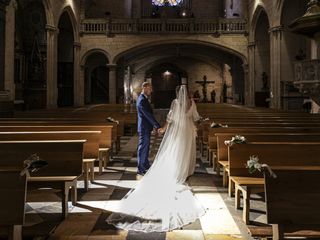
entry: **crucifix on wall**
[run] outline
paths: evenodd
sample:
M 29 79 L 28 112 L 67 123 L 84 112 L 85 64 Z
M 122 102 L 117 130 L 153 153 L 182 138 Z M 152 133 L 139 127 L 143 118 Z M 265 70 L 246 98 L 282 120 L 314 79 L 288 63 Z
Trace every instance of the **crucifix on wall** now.
M 207 84 L 214 83 L 216 82 L 214 81 L 207 81 L 207 77 L 205 74 L 203 77 L 203 81 L 197 81 L 195 82 L 201 85 L 202 85 L 203 89 L 202 90 L 203 94 L 203 98 L 202 102 L 208 102 L 207 95 Z

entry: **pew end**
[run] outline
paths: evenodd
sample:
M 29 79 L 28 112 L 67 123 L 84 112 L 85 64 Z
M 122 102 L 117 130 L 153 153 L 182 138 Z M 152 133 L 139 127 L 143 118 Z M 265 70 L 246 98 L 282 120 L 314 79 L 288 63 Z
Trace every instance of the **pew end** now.
M 61 190 L 62 194 L 62 218 L 66 218 L 68 214 L 68 195 L 71 188 L 71 194 L 72 202 L 75 204 L 77 200 L 77 179 L 81 176 L 82 172 L 83 151 L 85 140 L 51 140 L 43 141 L 39 140 L 29 141 L 15 141 L 0 141 L 0 168 L 14 168 L 23 169 L 23 161 L 32 154 L 37 153 L 40 157 L 48 162 L 47 166 L 37 172 L 31 173 L 27 180 L 28 189 L 32 188 L 45 187 L 55 188 Z M 16 208 L 21 207 L 16 204 Z M 25 200 L 24 199 L 23 205 L 24 207 Z
M 320 209 L 319 205 L 320 199 L 320 190 L 317 184 L 320 178 L 320 166 L 317 170 L 299 170 L 275 169 L 276 178 L 270 177 L 268 173 L 264 173 L 265 185 L 265 194 L 267 214 L 267 220 L 268 224 L 272 224 L 272 234 L 274 240 L 283 239 L 288 229 L 293 228 L 301 234 L 311 235 L 320 238 Z
M 25 208 L 26 194 L 26 176 L 20 176 L 21 169 L 16 169 L 0 168 L 0 188 L 1 192 L 0 205 L 0 227 L 3 227 L 7 229 L 8 235 L 8 240 L 22 240 L 22 226 L 24 223 Z

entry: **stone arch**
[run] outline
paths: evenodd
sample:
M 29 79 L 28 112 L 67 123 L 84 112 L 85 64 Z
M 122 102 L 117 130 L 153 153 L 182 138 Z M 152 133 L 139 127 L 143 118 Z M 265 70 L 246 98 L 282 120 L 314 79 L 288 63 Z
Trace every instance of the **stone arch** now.
M 292 7 L 292 4 L 295 5 L 294 10 L 296 10 L 296 16 L 291 20 L 297 19 L 295 18 L 301 17 L 304 13 L 305 15 L 305 11 L 307 8 L 307 4 L 300 1 L 294 1 L 282 0 L 281 2 L 281 6 L 279 10 L 279 16 L 278 21 L 279 19 L 279 24 L 277 25 L 284 25 L 286 21 L 286 17 L 288 16 L 284 16 L 285 11 L 285 7 L 289 7 L 288 4 L 289 2 Z M 297 6 L 297 4 L 305 6 L 303 9 L 301 6 Z M 288 12 L 291 13 L 291 11 Z
M 258 4 L 255 10 L 251 21 L 249 35 L 249 42 L 254 42 L 255 38 L 256 40 L 255 34 L 258 21 L 262 13 L 265 13 L 267 17 L 269 23 L 269 27 L 271 22 L 267 10 L 266 12 L 266 8 L 261 4 Z
M 136 68 L 135 67 L 135 71 L 140 71 L 142 69 L 147 67 L 148 66 L 152 67 L 157 65 L 162 62 L 166 61 L 168 59 L 172 59 L 167 57 L 161 57 L 163 58 L 158 58 L 157 60 L 150 64 L 149 62 L 141 65 Z M 193 59 L 200 61 L 213 67 L 215 67 L 215 65 L 207 59 L 204 59 L 203 56 L 198 55 L 196 56 L 192 56 Z
M 109 62 L 109 54 L 105 50 L 101 49 L 91 49 L 84 54 L 81 60 L 81 65 L 84 71 L 84 78 L 82 79 L 84 87 L 84 96 L 85 104 L 100 104 L 109 102 L 109 68 L 107 65 Z
M 79 31 L 77 19 L 76 20 L 75 14 L 73 10 L 70 5 L 67 6 L 61 9 L 60 13 L 59 13 L 57 18 L 56 21 L 55 25 L 58 26 L 62 15 L 66 12 L 68 15 L 71 21 L 73 29 L 74 41 L 75 42 L 80 42 Z
M 284 5 L 285 0 L 278 0 L 278 1 L 274 10 L 273 15 L 273 26 L 277 26 L 281 25 L 281 21 Z
M 171 102 L 176 96 L 176 87 L 182 84 L 183 79 L 187 79 L 188 75 L 187 71 L 179 66 L 176 62 L 170 61 L 163 61 L 153 65 L 148 68 L 145 73 L 146 77 L 151 80 L 153 87 L 152 101 L 156 109 L 157 108 L 170 108 Z
M 58 52 L 57 53 L 57 74 L 58 96 L 58 107 L 74 106 L 75 101 L 75 88 L 77 81 L 75 74 L 76 65 L 75 52 L 75 42 L 74 28 L 70 14 L 67 10 L 62 13 L 59 19 L 58 25 L 59 33 L 57 39 Z
M 50 16 L 53 16 L 50 12 L 48 2 L 38 0 L 36 1 L 11 1 L 12 7 L 15 8 L 15 22 L 13 27 L 15 32 L 14 37 L 14 58 L 18 61 L 14 61 L 13 68 L 26 69 L 26 71 L 15 72 L 15 79 L 20 79 L 15 83 L 15 87 L 14 91 L 16 100 L 24 100 L 26 109 L 36 109 L 45 108 L 46 104 L 45 100 L 47 95 L 44 87 L 47 83 L 46 74 L 46 64 L 44 60 L 47 52 L 47 36 L 46 29 L 52 19 Z
M 154 41 L 132 47 L 114 55 L 111 62 L 118 65 L 125 64 L 129 65 L 132 64 L 134 71 L 133 88 L 138 90 L 139 84 L 145 77 L 144 72 L 146 68 L 138 72 L 139 65 L 146 66 L 160 58 L 170 58 L 179 60 L 180 57 L 179 50 L 175 50 L 180 48 L 184 50 L 182 56 L 191 59 L 191 58 L 198 63 L 193 66 L 204 66 L 205 72 L 211 72 L 209 78 L 214 79 L 218 79 L 217 84 L 211 87 L 221 90 L 221 82 L 225 81 L 225 77 L 221 77 L 224 72 L 222 65 L 231 65 L 233 70 L 230 77 L 232 84 L 228 87 L 232 88 L 233 93 L 238 96 L 235 101 L 243 103 L 244 89 L 244 79 L 245 77 L 243 72 L 242 66 L 247 64 L 247 59 L 245 55 L 241 50 L 237 50 L 215 43 L 198 40 L 173 39 L 173 40 Z M 190 77 L 193 88 L 195 89 L 196 87 L 195 81 L 201 80 L 205 74 L 193 71 L 195 74 Z M 212 68 L 208 62 L 211 58 L 214 64 L 216 62 L 221 65 L 217 71 L 208 70 L 208 67 Z M 192 58 L 195 54 L 198 58 Z M 185 64 L 190 64 L 190 60 Z M 171 53 L 177 51 L 174 55 Z M 200 59 L 202 55 L 204 59 Z M 200 62 L 205 63 L 201 65 Z M 233 74 L 237 72 L 240 74 Z
M 123 56 L 131 52 L 136 51 L 149 47 L 155 47 L 160 45 L 171 44 L 192 44 L 206 46 L 222 50 L 227 52 L 240 58 L 243 62 L 245 65 L 247 62 L 247 58 L 241 53 L 233 49 L 217 44 L 209 42 L 196 40 L 189 40 L 180 39 L 176 40 L 171 40 L 157 41 L 153 41 L 148 43 L 144 43 L 126 50 L 122 51 L 112 58 L 111 63 L 117 63 L 118 60 Z
M 53 12 L 50 0 L 46 0 L 42 1 L 42 2 L 44 6 L 45 12 L 46 13 L 47 25 L 51 26 L 55 26 L 54 18 L 53 13 Z
M 107 62 L 110 62 L 110 58 L 111 58 L 109 53 L 103 49 L 97 48 L 93 48 L 95 49 L 91 49 L 87 51 L 82 55 L 80 63 L 81 66 L 84 66 L 86 62 L 88 57 L 93 54 L 96 53 L 100 53 L 104 55 L 105 55 L 105 56 L 107 60 Z
M 271 69 L 270 66 L 271 62 L 270 47 L 270 38 L 269 34 L 270 24 L 270 19 L 267 13 L 263 7 L 257 8 L 252 31 L 253 41 L 255 43 L 254 58 L 254 73 L 255 75 L 253 81 L 254 90 L 255 106 L 260 107 L 269 107 L 269 102 L 266 100 L 271 97 L 269 96 L 271 85 L 270 84 Z
M 295 61 L 306 60 L 310 50 L 310 43 L 306 36 L 298 34 L 292 32 L 289 26 L 296 19 L 304 15 L 307 8 L 307 3 L 299 0 L 282 0 L 282 6 L 281 11 L 279 15 L 279 24 L 281 27 L 281 46 L 280 50 L 281 56 L 281 62 L 280 77 L 283 91 L 284 95 L 290 95 L 289 91 L 298 91 L 295 89 L 292 81 L 295 79 L 294 68 L 295 70 Z M 286 109 L 290 110 L 296 105 L 289 102 L 300 101 L 297 99 L 293 100 L 289 98 L 282 98 L 282 107 Z M 302 102 L 302 99 L 299 100 Z

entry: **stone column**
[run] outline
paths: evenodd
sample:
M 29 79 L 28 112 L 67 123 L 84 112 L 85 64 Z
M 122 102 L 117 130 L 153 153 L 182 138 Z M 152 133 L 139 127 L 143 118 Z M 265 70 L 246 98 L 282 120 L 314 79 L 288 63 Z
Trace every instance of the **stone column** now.
M 5 32 L 6 26 L 6 6 L 9 2 L 9 0 L 0 0 L 0 91 L 4 91 L 5 89 L 5 77 L 4 73 L 5 67 L 5 44 L 6 36 Z
M 84 20 L 85 18 L 85 0 L 80 0 L 80 20 Z
M 47 25 L 46 27 L 47 35 L 47 87 L 47 107 L 48 109 L 57 108 L 58 91 L 57 84 L 57 39 L 58 29 L 54 26 Z
M 79 81 L 80 79 L 79 84 L 79 89 L 81 89 L 82 93 L 82 97 L 81 101 L 82 105 L 85 105 L 85 67 L 84 65 L 80 65 L 80 72 Z
M 255 105 L 255 42 L 249 42 L 248 47 L 248 80 L 246 83 L 245 90 L 246 88 L 245 98 L 245 102 L 247 106 L 251 106 L 251 107 Z
M 131 104 L 132 97 L 131 94 L 131 70 L 130 66 L 128 66 L 125 71 L 124 84 L 124 103 L 127 104 Z
M 248 97 L 250 84 L 249 77 L 249 64 L 242 64 L 242 66 L 244 74 L 244 87 L 243 92 L 244 90 L 244 97 L 243 95 L 244 100 L 244 104 L 247 105 L 248 105 Z
M 14 68 L 15 48 L 14 44 L 15 40 L 15 20 L 16 2 L 13 0 L 6 8 L 6 24 L 5 33 L 5 47 L 4 80 L 4 88 L 7 92 L 8 90 L 9 98 L 12 102 L 15 98 L 15 93 L 14 72 Z
M 107 64 L 107 66 L 109 69 L 109 103 L 116 103 L 116 75 L 117 65 L 115 64 Z
M 80 55 L 81 45 L 79 42 L 75 42 L 74 45 L 74 106 L 83 106 L 84 104 L 84 93 L 83 84 L 81 83 L 82 79 L 80 77 L 80 70 L 81 72 L 80 65 Z
M 311 39 L 311 59 L 320 59 L 320 29 L 319 32 L 314 35 L 313 39 Z
M 276 109 L 280 109 L 281 107 L 281 94 L 280 90 L 281 76 L 281 43 L 282 39 L 283 27 L 281 26 L 276 26 L 269 29 L 270 37 L 270 75 L 271 73 L 270 82 L 270 107 Z
M 140 18 L 141 18 L 142 8 L 141 0 L 133 0 L 132 3 L 132 17 L 137 19 Z

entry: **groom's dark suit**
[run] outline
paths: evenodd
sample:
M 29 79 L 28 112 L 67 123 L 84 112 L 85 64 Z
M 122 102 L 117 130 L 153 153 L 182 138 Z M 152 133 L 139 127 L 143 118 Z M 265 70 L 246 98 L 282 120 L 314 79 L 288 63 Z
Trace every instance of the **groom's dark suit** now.
M 136 106 L 137 106 L 138 120 L 138 127 L 139 141 L 137 157 L 138 165 L 138 172 L 139 174 L 143 174 L 149 169 L 150 165 L 148 158 L 149 153 L 150 139 L 151 132 L 155 127 L 156 129 L 160 128 L 160 126 L 158 122 L 156 120 L 153 115 L 153 112 L 150 104 L 147 98 L 144 94 L 140 94 L 138 98 Z

